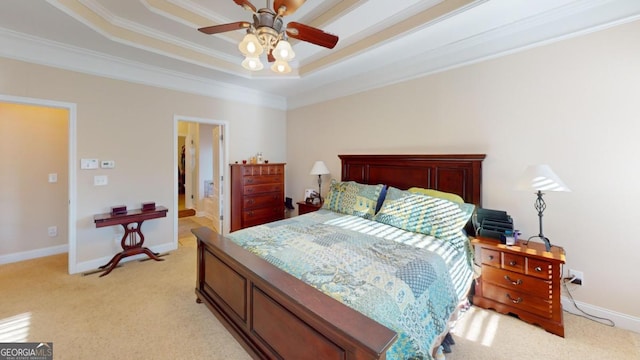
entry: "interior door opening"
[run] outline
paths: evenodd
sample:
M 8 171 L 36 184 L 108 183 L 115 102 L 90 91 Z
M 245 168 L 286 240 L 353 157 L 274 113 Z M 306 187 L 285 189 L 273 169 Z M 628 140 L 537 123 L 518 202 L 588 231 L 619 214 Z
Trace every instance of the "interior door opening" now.
M 223 184 L 224 170 L 222 166 L 226 161 L 226 146 L 224 140 L 224 136 L 226 129 L 226 123 L 213 120 L 176 116 L 176 156 L 176 186 L 175 190 L 177 199 L 178 218 L 196 216 L 199 223 L 205 223 L 219 233 L 223 233 L 223 219 L 224 209 L 223 204 L 224 188 Z
M 13 164 L 3 164 L 4 169 L 13 169 L 9 184 L 14 184 L 16 189 L 5 185 L 1 192 L 13 201 L 4 202 L 0 209 L 3 221 L 0 220 L 1 238 L 22 240 L 12 244 L 7 242 L 0 247 L 0 264 L 19 261 L 68 252 L 68 272 L 72 274 L 77 272 L 76 216 L 76 173 L 75 169 L 76 149 L 76 104 L 40 99 L 9 96 L 0 94 L 1 115 L 0 132 L 11 136 L 5 137 L 4 148 L 10 154 L 2 161 L 17 161 Z M 45 187 L 38 171 L 45 169 L 48 173 Z M 36 145 L 25 148 L 23 145 L 32 142 Z M 37 203 L 37 208 L 23 205 Z M 13 226 L 5 226 L 4 221 L 11 222 Z M 10 155 L 13 150 L 17 151 L 14 157 Z M 66 207 L 68 211 L 59 211 Z M 16 234 L 7 234 L 9 230 Z

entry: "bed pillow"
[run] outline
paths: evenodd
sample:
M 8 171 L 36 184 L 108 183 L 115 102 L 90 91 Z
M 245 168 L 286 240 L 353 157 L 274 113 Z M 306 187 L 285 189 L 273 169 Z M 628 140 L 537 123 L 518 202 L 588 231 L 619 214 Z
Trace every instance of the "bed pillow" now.
M 424 188 L 412 187 L 407 190 L 408 192 L 426 195 L 430 196 L 444 199 L 452 201 L 456 203 L 464 203 L 463 198 L 456 194 L 437 190 Z
M 361 184 L 353 181 L 339 182 L 332 180 L 330 189 L 325 198 L 322 208 L 340 213 L 362 217 L 370 220 L 374 215 L 376 210 L 376 206 L 384 185 L 373 185 Z
M 475 206 L 467 203 L 457 203 L 444 199 L 427 195 L 417 194 L 389 187 L 387 191 L 386 198 L 379 212 L 374 216 L 373 220 L 405 230 L 437 237 L 444 237 L 461 231 L 464 227 L 473 213 Z

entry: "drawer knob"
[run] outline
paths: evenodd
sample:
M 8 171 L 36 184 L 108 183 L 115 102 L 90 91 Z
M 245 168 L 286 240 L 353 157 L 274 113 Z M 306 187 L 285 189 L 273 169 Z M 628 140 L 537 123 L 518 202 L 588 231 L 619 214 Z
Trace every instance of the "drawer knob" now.
M 494 256 L 493 255 L 489 255 L 489 260 L 494 260 Z
M 507 275 L 504 276 L 504 277 L 507 281 L 511 282 L 512 285 L 521 285 L 523 280 L 519 279 L 515 281 L 514 281 Z
M 540 266 L 536 266 L 534 270 L 537 272 L 542 272 L 542 268 Z
M 255 203 L 256 202 L 252 199 L 251 198 L 248 202 L 249 205 L 251 205 Z
M 514 260 L 513 260 L 509 262 L 509 265 L 512 266 L 516 266 L 517 264 L 518 263 Z
M 524 300 L 520 297 L 516 298 L 518 299 L 514 299 L 509 295 L 511 294 L 506 294 L 506 296 L 512 303 L 517 304 L 522 302 Z
M 249 184 L 253 183 L 253 179 L 249 178 L 248 180 L 247 178 L 247 183 Z

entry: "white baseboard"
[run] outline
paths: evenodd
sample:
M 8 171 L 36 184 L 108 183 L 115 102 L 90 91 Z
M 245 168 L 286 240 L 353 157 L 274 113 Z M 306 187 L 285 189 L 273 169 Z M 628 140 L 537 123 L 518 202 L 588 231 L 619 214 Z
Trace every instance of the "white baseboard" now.
M 585 303 L 576 300 L 574 304 L 568 296 L 562 296 L 561 298 L 563 309 L 570 313 L 578 315 L 586 315 L 579 310 L 582 310 L 588 314 L 607 319 L 609 319 L 614 322 L 616 327 L 640 333 L 640 318 L 617 312 L 607 309 Z M 578 310 L 575 305 L 576 305 L 580 308 Z
M 113 256 L 113 255 L 105 257 L 91 260 L 83 262 L 77 264 L 76 269 L 76 273 L 81 273 L 93 271 L 98 270 L 99 267 L 109 262 Z M 172 242 L 150 247 L 151 251 L 157 252 L 161 254 L 172 251 L 177 249 L 177 243 Z M 147 258 L 147 254 L 140 254 L 138 255 L 132 256 L 122 259 L 120 263 L 125 263 L 129 261 L 142 259 Z
M 68 252 L 68 244 L 64 244 L 66 245 L 61 245 L 27 251 L 2 255 L 0 255 L 0 265 L 38 258 Z

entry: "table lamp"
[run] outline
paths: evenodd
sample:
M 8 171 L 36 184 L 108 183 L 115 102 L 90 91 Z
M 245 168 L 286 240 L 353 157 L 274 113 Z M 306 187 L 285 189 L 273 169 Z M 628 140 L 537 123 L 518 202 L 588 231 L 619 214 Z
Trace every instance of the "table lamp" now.
M 320 198 L 321 203 L 322 201 L 321 190 L 322 176 L 330 173 L 327 167 L 323 161 L 316 161 L 313 166 L 310 172 L 310 175 L 318 175 L 318 182 L 319 190 L 318 195 Z
M 530 237 L 527 242 L 532 239 L 537 238 L 541 239 L 545 245 L 546 251 L 550 251 L 551 245 L 550 241 L 543 233 L 543 228 L 542 221 L 543 213 L 546 207 L 543 197 L 543 191 L 566 192 L 571 191 L 557 175 L 553 171 L 549 166 L 545 164 L 539 165 L 532 165 L 527 168 L 518 180 L 516 190 L 536 190 L 537 198 L 533 207 L 538 211 L 539 223 L 539 234 L 535 236 Z

